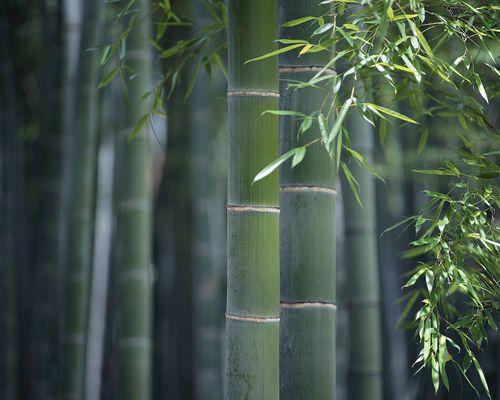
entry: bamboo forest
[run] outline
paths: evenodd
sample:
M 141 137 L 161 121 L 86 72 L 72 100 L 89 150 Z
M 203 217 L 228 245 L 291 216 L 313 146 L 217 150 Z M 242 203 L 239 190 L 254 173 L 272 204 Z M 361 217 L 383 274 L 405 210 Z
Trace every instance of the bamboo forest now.
M 500 2 L 494 0 L 0 0 L 0 400 L 500 400 L 500 175 Z

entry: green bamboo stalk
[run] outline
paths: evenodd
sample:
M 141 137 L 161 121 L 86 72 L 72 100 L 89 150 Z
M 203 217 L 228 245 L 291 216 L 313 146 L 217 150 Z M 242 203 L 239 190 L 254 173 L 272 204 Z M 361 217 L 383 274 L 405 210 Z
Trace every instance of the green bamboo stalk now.
M 276 50 L 277 24 L 277 9 L 275 0 L 229 0 L 228 5 L 229 29 L 228 40 L 229 59 L 228 106 L 229 153 L 227 223 L 227 247 L 228 277 L 226 323 L 226 395 L 228 399 L 266 400 L 279 398 L 279 210 L 278 173 L 274 174 L 252 185 L 253 179 L 259 171 L 278 156 L 278 121 L 274 116 L 261 115 L 265 110 L 278 108 L 278 71 L 276 58 L 244 65 L 248 59 Z
M 363 204 L 363 210 L 357 204 L 349 187 L 344 187 L 345 201 L 346 256 L 350 335 L 350 358 L 348 374 L 348 398 L 355 400 L 375 400 L 382 399 L 382 354 L 380 301 L 375 218 L 376 203 L 374 177 L 366 167 L 352 163 L 348 166 L 359 184 L 359 195 Z M 370 163 L 373 157 L 374 136 L 371 128 L 359 113 L 352 113 L 347 122 L 352 148 L 361 152 Z
M 76 109 L 75 114 L 75 129 L 69 133 L 71 137 L 70 193 L 68 208 L 68 235 L 66 257 L 66 279 L 65 288 L 66 304 L 63 343 L 64 367 L 62 381 L 62 399 L 81 400 L 84 396 L 85 352 L 88 312 L 90 274 L 91 270 L 94 181 L 96 154 L 97 71 L 96 52 L 88 50 L 98 45 L 101 25 L 100 16 L 103 2 L 98 0 L 84 1 L 82 22 L 83 28 L 80 51 L 80 60 L 78 68 Z
M 190 98 L 193 130 L 191 136 L 191 171 L 193 219 L 193 321 L 195 381 L 195 398 L 201 400 L 218 400 L 222 398 L 221 349 L 221 340 L 220 329 L 222 322 L 221 274 L 217 254 L 223 235 L 218 235 L 217 224 L 223 218 L 215 218 L 219 211 L 219 198 L 217 194 L 218 184 L 222 174 L 217 163 L 212 161 L 217 157 L 213 150 L 220 152 L 220 148 L 214 149 L 220 131 L 218 110 L 213 100 L 221 95 L 222 83 L 220 77 L 209 77 L 207 73 L 202 72 Z
M 34 307 L 39 310 L 33 315 L 31 363 L 33 369 L 32 392 L 40 399 L 50 399 L 56 396 L 58 367 L 57 347 L 58 315 L 55 311 L 58 301 L 58 272 L 60 204 L 60 196 L 62 164 L 62 120 L 60 116 L 62 101 L 62 80 L 61 76 L 62 42 L 61 28 L 62 20 L 62 8 L 59 2 L 42 1 L 41 5 L 42 21 L 42 45 L 43 61 L 41 67 L 41 86 L 45 97 L 40 108 L 40 118 L 41 135 L 37 142 L 40 171 L 37 181 L 38 202 L 36 219 L 37 225 L 35 232 L 36 253 L 32 287 Z
M 308 148 L 304 160 L 292 170 L 290 162 L 285 163 L 281 170 L 280 189 L 281 218 L 280 223 L 281 250 L 280 254 L 281 290 L 280 358 L 280 397 L 286 399 L 335 399 L 335 328 L 336 306 L 335 279 L 335 211 L 336 195 L 334 162 L 320 144 Z M 297 111 L 308 114 L 321 109 L 327 92 L 313 88 L 294 90 L 287 89 L 288 81 L 304 81 L 309 79 L 327 62 L 323 53 L 307 54 L 299 58 L 297 53 L 286 53 L 280 57 L 281 109 Z M 300 122 L 296 117 L 283 116 L 280 123 L 281 153 L 305 144 L 314 138 L 321 137 L 319 129 L 313 128 L 298 140 L 297 135 Z M 328 10 L 319 6 L 317 0 L 300 1 L 280 0 L 280 24 L 308 15 L 320 15 Z M 293 28 L 283 28 L 280 37 L 309 40 L 312 32 L 310 26 L 303 24 Z
M 141 118 L 149 113 L 149 103 L 141 97 L 151 89 L 151 56 L 148 40 L 151 36 L 151 26 L 148 0 L 137 1 L 135 6 L 138 10 L 135 16 L 134 26 L 127 40 L 126 63 L 137 76 L 127 82 L 130 99 L 130 105 L 127 111 L 127 123 L 129 128 L 122 140 L 126 141 L 123 145 L 121 182 L 119 194 L 118 215 L 119 226 L 118 249 L 120 255 L 118 270 L 118 305 L 119 319 L 117 351 L 118 363 L 118 398 L 125 400 L 149 400 L 151 393 L 151 321 L 152 301 L 150 268 L 151 256 L 151 189 L 150 174 L 149 123 L 145 124 L 135 137 L 129 138 L 133 128 Z
M 117 110 L 113 107 L 113 86 L 105 88 L 99 95 L 99 107 L 100 111 L 98 124 L 99 136 L 97 171 L 95 218 L 93 252 L 93 267 L 91 279 L 88 331 L 88 340 L 86 358 L 86 386 L 85 390 L 86 400 L 97 400 L 101 399 L 102 375 L 104 356 L 104 341 L 106 324 L 110 268 L 111 254 L 111 246 L 113 234 L 113 186 L 114 178 L 113 174 L 114 158 L 114 136 L 112 126 L 112 115 Z
M 383 358 L 384 382 L 384 398 L 390 398 L 399 399 L 407 397 L 410 366 L 408 355 L 408 331 L 396 328 L 404 306 L 402 302 L 398 301 L 401 297 L 401 288 L 404 284 L 406 277 L 401 273 L 412 268 L 411 260 L 402 260 L 401 255 L 406 249 L 407 243 L 411 242 L 411 229 L 403 232 L 392 231 L 379 236 L 384 230 L 400 221 L 406 216 L 413 214 L 405 203 L 404 192 L 404 156 L 401 144 L 401 138 L 399 124 L 390 124 L 386 121 L 386 137 L 383 143 L 375 146 L 375 154 L 381 158 L 375 161 L 384 165 L 386 182 L 376 181 L 377 204 L 386 204 L 386 207 L 377 207 L 376 211 L 378 242 L 379 275 L 384 277 L 383 286 L 381 293 L 381 311 L 384 316 L 382 320 L 382 328 L 383 348 L 391 349 Z M 398 106 L 393 89 L 384 82 L 381 78 L 376 87 L 377 104 L 381 104 L 393 110 L 398 110 Z
M 191 157 L 191 184 L 192 202 L 193 276 L 193 332 L 194 398 L 198 400 L 218 400 L 223 397 L 222 372 L 222 338 L 220 330 L 223 325 L 222 270 L 218 251 L 224 244 L 225 239 L 224 232 L 218 229 L 221 225 L 219 221 L 225 221 L 224 210 L 220 205 L 224 204 L 225 194 L 219 190 L 221 180 L 225 180 L 224 167 L 220 169 L 220 163 L 213 161 L 221 159 L 221 149 L 220 136 L 225 135 L 221 108 L 225 108 L 225 103 L 213 101 L 221 96 L 226 86 L 221 73 L 201 71 L 190 99 L 191 121 L 190 125 Z M 204 26 L 210 23 L 210 16 L 200 2 L 195 8 L 196 19 L 198 26 Z
M 16 82 L 12 58 L 10 38 L 10 24 L 5 14 L 1 12 L 0 17 L 0 92 L 0 256 L 2 262 L 2 279 L 0 285 L 0 302 L 1 306 L 0 329 L 0 392 L 5 400 L 14 400 L 18 398 L 17 386 L 18 382 L 19 355 L 18 346 L 20 308 L 17 300 L 21 298 L 18 282 L 21 275 L 21 258 L 19 252 L 21 237 L 19 233 L 20 215 L 23 211 L 21 191 L 23 171 L 22 162 L 22 147 L 21 138 L 17 133 L 19 128 L 18 107 L 18 100 L 15 90 Z

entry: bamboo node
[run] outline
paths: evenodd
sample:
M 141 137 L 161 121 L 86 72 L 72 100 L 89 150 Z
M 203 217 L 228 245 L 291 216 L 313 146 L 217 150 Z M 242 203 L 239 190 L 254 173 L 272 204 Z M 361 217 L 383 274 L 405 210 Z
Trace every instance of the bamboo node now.
M 151 274 L 149 269 L 145 269 L 141 268 L 143 269 L 135 269 L 125 270 L 118 273 L 119 277 L 118 278 L 120 282 L 127 282 L 131 281 L 144 280 L 148 281 L 152 280 Z
M 119 207 L 120 211 L 135 211 L 146 210 L 146 211 L 150 209 L 150 202 L 148 199 L 140 198 L 135 199 L 131 198 L 133 199 L 122 200 L 124 201 L 120 202 Z
M 283 300 L 280 304 L 281 308 L 291 309 L 304 308 L 322 308 L 326 309 L 335 310 L 337 309 L 337 305 L 336 303 L 324 302 L 283 302 Z
M 237 315 L 229 313 L 226 312 L 226 318 L 228 319 L 246 322 L 267 323 L 272 323 L 279 322 L 281 318 L 277 317 L 273 317 L 251 316 L 245 316 Z
M 121 338 L 118 343 L 118 347 L 123 348 L 129 348 L 146 347 L 146 348 L 151 346 L 151 339 L 148 337 L 129 337 L 127 338 Z
M 337 190 L 334 188 L 321 186 L 307 185 L 281 185 L 280 190 L 284 192 L 315 192 L 326 193 L 330 194 L 335 195 L 337 194 Z
M 325 68 L 321 66 L 310 65 L 308 66 L 283 66 L 279 67 L 279 72 L 281 73 L 314 72 L 318 72 L 323 71 L 333 75 L 337 72 L 334 69 L 330 68 Z
M 256 205 L 231 205 L 227 204 L 226 207 L 228 211 L 241 212 L 252 212 L 273 213 L 279 213 L 280 211 L 279 207 L 264 206 Z
M 234 96 L 235 97 L 243 97 L 247 96 L 254 97 L 278 97 L 280 96 L 279 92 L 269 91 L 261 91 L 257 90 L 247 91 L 248 90 L 240 91 L 236 91 L 230 90 L 232 91 L 227 91 L 227 96 L 230 97 Z

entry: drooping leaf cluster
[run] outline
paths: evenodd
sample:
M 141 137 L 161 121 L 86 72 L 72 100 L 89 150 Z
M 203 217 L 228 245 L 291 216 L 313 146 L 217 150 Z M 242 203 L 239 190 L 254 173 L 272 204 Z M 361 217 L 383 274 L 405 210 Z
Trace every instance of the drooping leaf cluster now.
M 425 2 L 416 0 L 409 1 L 327 0 L 320 3 L 329 6 L 328 11 L 318 16 L 304 16 L 284 24 L 286 29 L 305 24 L 310 25 L 312 33 L 309 40 L 288 38 L 278 40 L 283 46 L 278 50 L 250 60 L 257 61 L 289 52 L 295 52 L 298 58 L 308 53 L 321 52 L 329 54 L 329 62 L 306 82 L 290 82 L 290 88 L 321 87 L 329 85 L 330 91 L 324 108 L 309 115 L 296 116 L 302 119 L 298 134 L 304 134 L 315 120 L 322 133 L 322 137 L 310 144 L 321 142 L 341 167 L 356 194 L 357 185 L 340 159 L 345 146 L 349 147 L 349 135 L 343 125 L 349 113 L 356 110 L 373 126 L 378 122 L 383 126 L 393 119 L 405 124 L 414 124 L 416 130 L 421 130 L 421 152 L 430 133 L 424 119 L 434 118 L 457 119 L 466 130 L 471 124 L 495 131 L 494 125 L 488 118 L 485 108 L 491 99 L 498 97 L 498 84 L 492 83 L 490 88 L 482 82 L 496 82 L 500 73 L 497 64 L 500 7 L 485 1 L 470 2 L 450 0 Z M 384 104 L 376 103 L 374 93 L 383 90 L 383 86 L 391 87 L 398 101 L 410 104 L 414 115 L 410 117 Z M 348 151 L 348 156 L 365 164 L 359 154 Z M 328 120 L 334 120 L 333 129 L 326 129 Z M 273 171 L 270 165 L 266 168 L 267 174 Z M 493 79 L 482 79 L 493 75 Z M 258 174 L 261 179 L 266 174 Z
M 130 135 L 131 139 L 155 115 L 165 116 L 165 101 L 184 77 L 188 76 L 185 86 L 185 98 L 189 96 L 195 85 L 199 72 L 203 68 L 210 72 L 216 68 L 226 74 L 225 60 L 227 51 L 226 36 L 227 17 L 223 0 L 198 0 L 192 4 L 192 9 L 185 7 L 185 3 L 166 0 L 153 1 L 150 14 L 146 16 L 138 14 L 137 3 L 143 0 L 118 0 L 109 2 L 114 11 L 113 23 L 121 28 L 116 36 L 99 48 L 99 66 L 104 72 L 99 84 L 99 88 L 106 86 L 118 75 L 121 79 L 125 97 L 128 100 L 127 82 L 135 78 L 136 72 L 127 62 L 127 41 L 130 33 L 136 25 L 142 23 L 141 18 L 152 18 L 154 22 L 153 38 L 143 38 L 157 51 L 157 58 L 161 63 L 161 70 L 146 72 L 156 78 L 151 90 L 146 89 L 142 99 L 150 103 L 150 111 L 138 120 Z
M 497 329 L 495 321 L 500 309 L 500 227 L 495 219 L 500 203 L 498 152 L 481 153 L 471 143 L 464 139 L 464 147 L 457 149 L 461 162 L 445 161 L 440 169 L 432 170 L 421 170 L 416 172 L 451 177 L 451 190 L 447 193 L 425 191 L 430 199 L 422 213 L 402 221 L 398 226 L 405 223 L 414 224 L 418 237 L 410 245 L 405 257 L 418 257 L 422 259 L 411 273 L 405 288 L 413 288 L 408 295 L 405 310 L 401 318 L 405 319 L 418 303 L 414 322 L 416 338 L 422 347 L 415 364 L 430 369 L 434 387 L 437 392 L 441 381 L 447 389 L 449 385 L 447 369 L 454 366 L 472 386 L 468 374 L 471 369 L 476 371 L 485 390 L 489 395 L 489 389 L 477 356 L 488 336 L 487 329 Z M 498 147 L 498 138 L 495 143 Z

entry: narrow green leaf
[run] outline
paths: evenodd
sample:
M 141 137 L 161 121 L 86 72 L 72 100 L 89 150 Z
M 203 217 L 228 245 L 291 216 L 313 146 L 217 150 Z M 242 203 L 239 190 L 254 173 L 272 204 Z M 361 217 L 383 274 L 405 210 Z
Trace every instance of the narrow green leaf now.
M 410 123 L 416 124 L 420 124 L 418 122 L 396 111 L 389 109 L 385 107 L 381 106 L 371 103 L 365 103 L 363 104 L 372 110 L 373 110 L 377 111 Z
M 292 168 L 293 168 L 297 165 L 304 159 L 306 152 L 306 147 L 302 146 L 297 148 L 292 160 Z
M 331 144 L 337 135 L 342 126 L 343 122 L 345 119 L 348 111 L 353 101 L 353 98 L 348 98 L 344 103 L 341 108 L 339 112 L 339 114 L 331 130 L 327 139 L 326 144 L 327 148 L 330 148 Z
M 305 114 L 300 112 L 289 110 L 265 110 L 262 114 L 262 115 L 267 114 L 269 114 L 281 116 L 292 116 L 305 117 L 303 118 L 309 117 Z
M 249 60 L 244 63 L 244 65 L 249 64 L 247 63 L 258 61 L 276 56 L 290 51 L 297 48 L 305 46 L 302 44 L 292 44 L 294 45 L 287 46 L 263 55 Z
M 491 399 L 491 397 L 488 384 L 483 371 L 479 363 L 475 357 L 473 357 L 472 360 L 479 376 L 482 384 L 489 398 Z
M 309 21 L 316 20 L 317 20 L 317 17 L 311 16 L 305 16 L 307 17 L 302 17 L 297 19 L 286 22 L 281 26 L 285 27 L 291 27 L 299 25 Z
M 419 270 L 407 281 L 407 283 L 401 288 L 405 288 L 413 286 L 417 281 L 427 270 L 427 268 L 423 268 Z
M 344 162 L 341 162 L 342 172 L 343 170 L 344 175 L 346 178 L 350 188 L 358 204 L 362 209 L 363 207 L 362 202 L 359 195 L 358 188 L 359 184 L 358 183 Z
M 328 138 L 328 134 L 326 128 L 326 121 L 324 115 L 320 113 L 318 116 L 318 123 L 323 141 L 326 144 Z
M 137 121 L 128 139 L 128 141 L 130 141 L 134 139 L 145 125 L 148 120 L 149 115 L 147 114 L 145 114 Z
M 334 27 L 334 24 L 332 23 L 326 23 L 315 30 L 312 34 L 312 36 L 318 35 L 324 33 Z
M 290 158 L 296 154 L 297 148 L 295 148 L 285 153 L 275 160 L 269 164 L 256 175 L 253 181 L 254 183 L 264 178 L 269 175 L 273 172 L 282 164 Z
M 421 154 L 421 153 L 424 149 L 427 142 L 428 137 L 429 133 L 429 129 L 427 128 L 425 128 L 420 136 L 417 148 L 417 154 Z
M 99 83 L 97 88 L 100 89 L 104 87 L 110 83 L 114 78 L 120 70 L 120 67 L 115 67 L 104 76 Z

